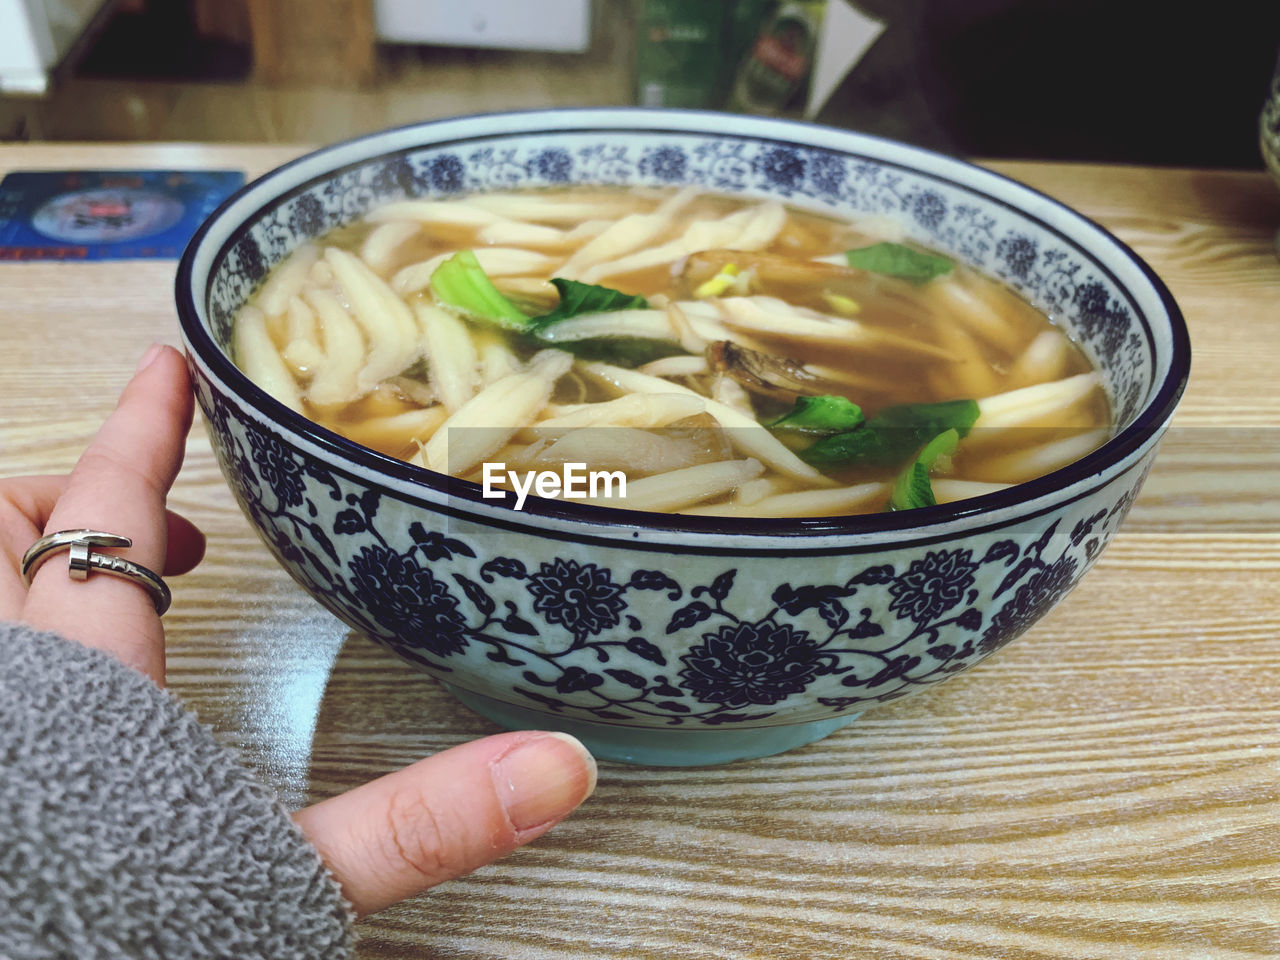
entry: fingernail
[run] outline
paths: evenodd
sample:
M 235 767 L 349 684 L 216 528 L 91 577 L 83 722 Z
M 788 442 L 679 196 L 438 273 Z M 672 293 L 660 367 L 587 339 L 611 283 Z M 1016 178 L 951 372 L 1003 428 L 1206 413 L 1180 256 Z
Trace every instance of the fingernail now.
M 597 773 L 595 761 L 580 742 L 566 733 L 545 733 L 535 738 L 522 742 L 497 760 L 491 768 L 495 788 L 513 826 L 519 833 L 551 825 L 566 816 L 594 791 Z
M 164 344 L 157 342 L 152 344 L 142 356 L 135 370 L 135 374 L 140 372 L 150 365 L 160 354 L 164 348 Z

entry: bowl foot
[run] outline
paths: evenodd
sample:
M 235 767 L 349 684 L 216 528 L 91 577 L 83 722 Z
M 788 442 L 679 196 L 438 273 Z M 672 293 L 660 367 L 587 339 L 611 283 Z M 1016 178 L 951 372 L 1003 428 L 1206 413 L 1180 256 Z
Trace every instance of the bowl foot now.
M 824 720 L 772 727 L 701 729 L 694 730 L 628 727 L 571 719 L 505 703 L 446 683 L 445 688 L 462 703 L 483 716 L 508 729 L 545 729 L 568 733 L 580 739 L 597 759 L 640 765 L 669 766 L 695 766 L 720 764 L 772 755 L 819 740 L 857 719 L 860 714 L 848 714 Z

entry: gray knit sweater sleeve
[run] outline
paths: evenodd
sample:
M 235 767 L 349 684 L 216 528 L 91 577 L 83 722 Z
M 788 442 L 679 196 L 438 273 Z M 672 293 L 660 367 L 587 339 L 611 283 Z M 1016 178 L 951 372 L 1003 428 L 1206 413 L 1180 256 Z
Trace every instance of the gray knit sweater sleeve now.
M 319 858 L 274 796 L 232 757 L 194 717 L 142 675 L 106 655 L 58 637 L 11 624 L 0 624 L 0 958 L 7 960 L 118 958 L 320 958 L 349 957 L 353 949 L 348 908 Z

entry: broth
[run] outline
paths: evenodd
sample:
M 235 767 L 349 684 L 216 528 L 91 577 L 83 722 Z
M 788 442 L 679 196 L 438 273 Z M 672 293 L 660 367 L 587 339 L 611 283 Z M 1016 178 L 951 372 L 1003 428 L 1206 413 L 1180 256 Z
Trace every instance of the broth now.
M 1101 444 L 1110 434 L 1110 411 L 1098 372 L 1050 319 L 1008 289 L 961 264 L 900 242 L 895 227 L 881 219 L 844 222 L 762 201 L 686 191 L 584 188 L 389 204 L 299 250 L 274 270 L 237 318 L 235 359 L 268 393 L 330 429 L 391 456 L 481 482 L 488 462 L 526 470 L 562 469 L 570 461 L 626 473 L 628 496 L 595 501 L 633 508 L 733 516 L 834 515 L 909 508 L 991 492 L 1059 468 Z

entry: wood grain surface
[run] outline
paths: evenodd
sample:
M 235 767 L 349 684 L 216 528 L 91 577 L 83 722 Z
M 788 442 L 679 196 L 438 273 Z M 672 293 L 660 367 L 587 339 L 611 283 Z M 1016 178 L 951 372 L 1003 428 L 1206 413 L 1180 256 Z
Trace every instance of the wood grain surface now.
M 1018 163 L 989 164 L 1089 214 L 1138 250 L 1172 289 L 1190 324 L 1195 355 L 1192 382 L 1163 454 L 1125 528 L 1084 583 L 1036 629 L 980 666 L 928 692 L 878 708 L 847 729 L 804 750 L 728 767 L 675 771 L 603 764 L 598 793 L 577 815 L 528 849 L 360 924 L 362 958 L 823 958 L 893 960 L 1226 960 L 1280 957 L 1280 390 L 1280 267 L 1272 251 L 1280 194 L 1263 174 Z M 209 532 L 208 558 L 196 572 L 176 580 L 168 624 L 171 688 L 295 806 L 317 799 L 494 728 L 455 703 L 433 682 L 335 621 L 277 568 L 237 510 L 197 423 L 171 503 Z M 144 348 L 156 338 L 177 344 L 172 263 L 0 264 L 0 460 L 5 474 L 66 471 L 104 417 Z M 0 146 L 0 169 L 91 166 L 236 167 L 255 175 L 298 152 L 300 147 Z

